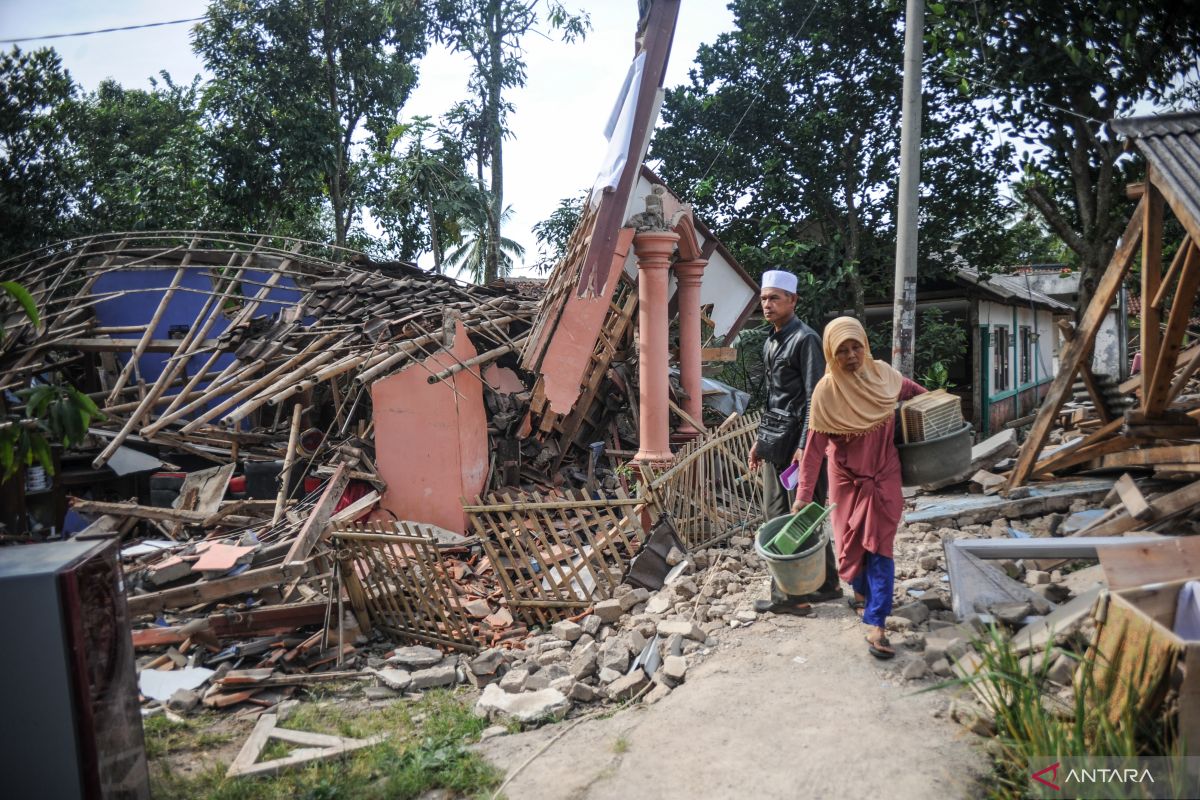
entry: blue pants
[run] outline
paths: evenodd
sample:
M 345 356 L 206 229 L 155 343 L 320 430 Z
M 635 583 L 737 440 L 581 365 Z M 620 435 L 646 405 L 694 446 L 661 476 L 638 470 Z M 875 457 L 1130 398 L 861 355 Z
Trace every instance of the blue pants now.
M 853 590 L 865 598 L 863 622 L 869 625 L 882 627 L 893 608 L 893 595 L 895 571 L 893 559 L 868 552 L 864 558 L 863 564 L 852 583 Z

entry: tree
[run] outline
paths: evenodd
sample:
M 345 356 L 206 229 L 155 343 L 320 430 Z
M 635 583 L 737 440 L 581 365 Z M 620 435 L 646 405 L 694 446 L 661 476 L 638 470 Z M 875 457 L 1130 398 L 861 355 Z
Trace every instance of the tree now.
M 840 305 L 863 315 L 866 296 L 890 295 L 894 260 L 894 214 L 899 145 L 902 41 L 898 10 L 885 0 L 834 0 L 815 10 L 811 0 L 733 0 L 735 29 L 700 49 L 689 85 L 669 90 L 663 109 L 665 125 L 655 136 L 652 155 L 663 160 L 662 173 L 670 185 L 682 188 L 753 275 L 776 266 L 804 273 L 802 305 L 823 314 Z M 923 108 L 920 268 L 923 275 L 948 270 L 962 257 L 972 264 L 993 264 L 1003 240 L 1002 210 L 997 197 L 1005 151 L 995 150 L 975 108 L 942 78 L 925 80 Z
M 72 145 L 74 169 L 78 177 L 73 206 L 73 226 L 79 234 L 117 230 L 202 229 L 208 227 L 210 183 L 209 172 L 210 153 L 199 106 L 199 77 L 187 85 L 177 85 L 167 73 L 160 74 L 161 83 L 151 80 L 151 91 L 127 89 L 108 79 L 95 90 L 63 108 Z
M 394 126 L 386 141 L 386 149 L 373 153 L 376 161 L 367 200 L 372 213 L 391 249 L 400 258 L 415 261 L 419 253 L 428 251 L 433 254 L 435 272 L 442 273 L 446 249 L 461 242 L 460 219 L 484 216 L 488 200 L 475 181 L 467 172 L 463 142 L 448 128 L 435 126 L 427 117 L 419 117 L 410 122 Z
M 55 52 L 49 48 L 25 53 L 16 47 L 0 56 L 0 260 L 25 252 L 57 238 L 67 229 L 72 191 L 68 143 L 62 109 L 77 94 L 77 88 Z
M 930 35 L 931 44 L 948 59 L 946 69 L 988 106 L 990 119 L 1027 146 L 1021 158 L 1020 192 L 1076 257 L 1082 278 L 1077 312 L 1081 315 L 1110 259 L 1132 206 L 1124 196 L 1124 185 L 1141 174 L 1104 126 L 1112 118 L 1144 113 L 1147 105 L 1161 107 L 1178 98 L 1197 97 L 1198 78 L 1192 73 L 1200 56 L 1200 5 L 1164 0 L 1072 0 L 1051 4 L 1028 0 L 972 0 L 951 5 Z
M 588 195 L 586 191 L 578 195 L 560 200 L 558 207 L 544 220 L 534 225 L 532 229 L 539 247 L 538 260 L 532 267 L 539 272 L 547 272 L 564 258 L 567 252 L 567 246 L 571 235 L 581 219 L 584 203 Z
M 436 0 L 432 3 L 436 37 L 453 50 L 467 54 L 474 62 L 469 87 L 474 99 L 458 105 L 453 113 L 464 133 L 464 139 L 474 145 L 477 177 L 482 187 L 484 167 L 488 168 L 490 201 L 486 218 L 483 282 L 493 280 L 501 275 L 502 245 L 501 232 L 504 204 L 503 140 L 507 133 L 506 118 L 512 107 L 504 98 L 505 90 L 525 86 L 526 77 L 521 40 L 539 23 L 536 0 Z M 590 28 L 590 18 L 586 13 L 572 14 L 557 0 L 548 0 L 546 20 L 569 43 L 584 37 Z
M 462 232 L 462 243 L 454 250 L 449 253 L 446 260 L 447 265 L 455 268 L 459 275 L 465 274 L 476 283 L 486 283 L 509 274 L 514 264 L 514 259 L 524 257 L 524 248 L 516 241 L 503 237 L 496 243 L 491 239 L 487 216 L 477 216 L 460 219 L 460 225 Z M 489 252 L 494 243 L 499 252 L 499 265 L 495 277 L 487 278 L 487 260 Z M 501 222 L 506 221 L 512 212 L 510 207 L 505 209 L 500 218 Z
M 388 135 L 417 80 L 416 60 L 424 53 L 426 21 L 421 4 L 413 0 L 213 0 L 206 19 L 193 32 L 194 47 L 213 76 L 203 95 L 213 137 L 219 191 L 231 228 L 269 230 L 310 228 L 319 223 L 314 208 L 322 198 L 328 202 L 334 242 L 343 247 L 356 224 L 361 223 L 362 200 L 368 184 L 369 150 Z

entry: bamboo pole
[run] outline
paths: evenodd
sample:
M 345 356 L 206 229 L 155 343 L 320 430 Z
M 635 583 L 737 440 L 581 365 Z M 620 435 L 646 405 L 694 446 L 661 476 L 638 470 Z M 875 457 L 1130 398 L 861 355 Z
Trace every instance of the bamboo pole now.
M 289 438 L 282 474 L 280 480 L 280 486 L 273 513 L 271 524 L 276 525 L 282 516 L 289 487 L 291 471 L 294 464 L 299 432 L 300 421 L 303 409 L 301 403 L 295 403 L 293 410 Z

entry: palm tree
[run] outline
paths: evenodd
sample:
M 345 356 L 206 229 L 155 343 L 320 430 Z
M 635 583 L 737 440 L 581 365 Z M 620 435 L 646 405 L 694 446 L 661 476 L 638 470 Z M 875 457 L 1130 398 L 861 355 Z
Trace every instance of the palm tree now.
M 459 276 L 466 274 L 474 283 L 483 283 L 488 253 L 488 226 L 487 219 L 474 216 L 460 219 L 461 240 L 459 246 L 447 254 L 445 264 L 456 269 Z M 498 277 L 505 277 L 511 272 L 515 259 L 524 258 L 525 249 L 518 242 L 500 235 L 499 248 Z M 499 223 L 507 222 L 512 213 L 512 209 L 509 205 L 502 214 Z

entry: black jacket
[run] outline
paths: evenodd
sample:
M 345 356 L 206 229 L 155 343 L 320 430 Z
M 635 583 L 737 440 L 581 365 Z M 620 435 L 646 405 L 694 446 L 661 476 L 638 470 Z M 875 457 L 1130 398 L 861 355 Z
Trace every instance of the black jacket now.
M 767 409 L 789 413 L 798 419 L 800 426 L 799 447 L 803 446 L 806 438 L 810 400 L 817 383 L 824 374 L 826 366 L 820 336 L 811 328 L 794 316 L 781 330 L 771 332 L 764 344 L 763 357 L 768 384 Z

